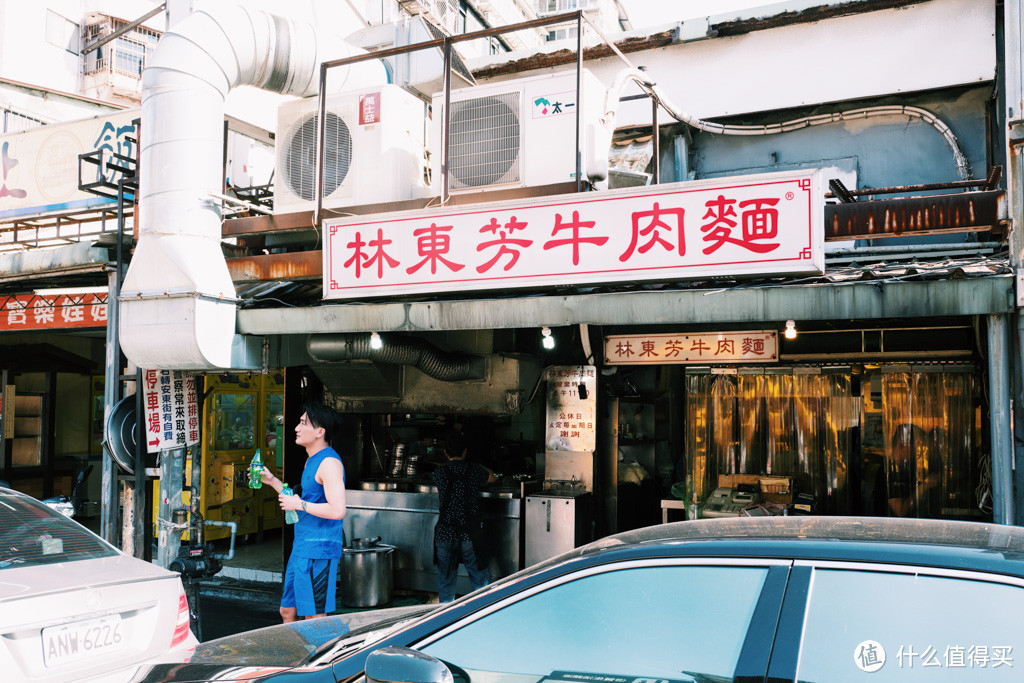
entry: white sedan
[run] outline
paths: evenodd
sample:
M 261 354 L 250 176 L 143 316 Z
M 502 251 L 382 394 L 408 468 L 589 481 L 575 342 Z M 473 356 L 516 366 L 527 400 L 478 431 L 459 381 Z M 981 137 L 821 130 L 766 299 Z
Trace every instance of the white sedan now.
M 7 682 L 128 681 L 141 664 L 155 661 L 169 653 L 192 649 L 198 643 L 190 629 L 188 604 L 179 575 L 124 553 L 82 526 L 23 493 L 0 487 L 0 677 Z

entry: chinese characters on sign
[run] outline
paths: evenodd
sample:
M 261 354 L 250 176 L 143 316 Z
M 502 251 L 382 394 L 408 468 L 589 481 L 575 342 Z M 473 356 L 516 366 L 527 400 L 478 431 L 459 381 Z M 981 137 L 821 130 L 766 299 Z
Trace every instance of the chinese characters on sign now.
M 546 432 L 545 437 L 546 451 L 594 451 L 596 447 L 596 391 L 597 387 L 596 370 L 594 366 L 557 366 L 546 369 L 544 378 L 547 384 L 546 401 Z
M 666 281 L 726 275 L 820 273 L 823 269 L 823 198 L 818 171 L 802 171 L 708 180 L 486 204 L 486 208 L 444 207 L 374 218 L 348 217 L 325 221 L 324 298 L 335 299 L 400 294 L 630 281 Z
M 533 99 L 532 116 L 534 119 L 541 118 L 546 118 L 566 114 L 575 114 L 576 107 L 577 94 L 575 90 L 571 91 L 540 95 Z
M 167 449 L 180 448 L 196 444 L 199 440 L 198 428 L 199 422 L 198 403 L 196 395 L 194 374 L 186 371 L 154 370 L 145 370 L 143 374 L 143 400 L 145 412 L 145 437 L 148 454 Z
M 111 198 L 97 196 L 79 189 L 79 183 L 103 182 L 116 184 L 124 171 L 126 161 L 135 158 L 138 133 L 133 118 L 139 116 L 137 111 L 128 110 L 93 119 L 48 125 L 14 134 L 0 135 L 0 218 L 34 214 L 51 210 L 82 209 L 114 203 Z M 102 155 L 103 162 L 80 167 L 79 154 L 98 152 Z
M 380 92 L 364 94 L 359 96 L 359 121 L 360 125 L 371 125 L 380 122 Z
M 778 334 L 774 331 L 730 331 L 720 332 L 677 334 L 624 335 L 605 337 L 605 363 L 609 365 L 652 365 L 697 363 L 778 362 Z
M 0 331 L 76 328 L 105 327 L 107 323 L 107 296 L 91 294 L 53 296 L 23 295 L 0 297 L 2 308 L 0 312 Z

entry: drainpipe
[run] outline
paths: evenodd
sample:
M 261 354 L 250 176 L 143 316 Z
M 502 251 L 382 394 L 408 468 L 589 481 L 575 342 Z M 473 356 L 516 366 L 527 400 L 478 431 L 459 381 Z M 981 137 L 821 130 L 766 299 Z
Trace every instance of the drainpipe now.
M 1013 445 L 1011 437 L 1012 425 L 1010 410 L 1010 377 L 1006 370 L 1010 362 L 1008 323 L 1006 314 L 988 315 L 988 348 L 990 415 L 993 521 L 997 524 L 1013 525 L 1015 517 L 1013 494 Z
M 1012 505 L 1016 520 L 1024 520 L 1024 466 L 1019 466 L 1024 455 L 1024 429 L 1020 429 L 1024 424 L 1024 386 L 1019 380 L 1024 374 L 1024 231 L 1024 127 L 1024 37 L 1021 32 L 1024 27 L 1024 0 L 1004 0 L 1002 33 L 1004 47 L 1003 58 L 998 71 L 1003 77 L 1003 85 L 1005 89 L 1006 161 L 1008 172 L 1006 176 L 1008 213 L 1010 217 L 1009 243 L 1011 263 L 1016 273 L 1016 333 L 1015 337 L 1016 353 L 1012 354 L 1017 366 L 1013 376 L 1019 379 L 1011 392 L 1014 397 L 1012 423 L 1017 429 L 1010 432 L 1013 436 L 1012 446 L 1014 459 L 1010 462 L 1013 476 Z M 997 486 L 993 470 L 993 487 Z
M 192 13 L 165 32 L 143 74 L 138 243 L 120 292 L 120 342 L 125 356 L 140 368 L 204 370 L 232 368 L 232 345 L 242 350 L 241 336 L 235 335 L 236 293 L 221 250 L 221 215 L 218 201 L 210 195 L 221 191 L 224 106 L 225 97 L 235 86 L 248 85 L 279 93 L 304 97 L 318 93 L 320 63 L 362 53 L 340 38 L 320 36 L 311 26 L 239 6 L 217 6 Z M 373 60 L 331 70 L 332 92 L 388 82 L 383 64 Z

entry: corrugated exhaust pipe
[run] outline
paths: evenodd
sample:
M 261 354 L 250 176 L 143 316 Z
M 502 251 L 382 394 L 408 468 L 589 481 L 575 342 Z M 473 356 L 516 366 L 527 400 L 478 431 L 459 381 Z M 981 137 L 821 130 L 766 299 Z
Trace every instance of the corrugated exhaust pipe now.
M 378 349 L 372 348 L 370 342 L 371 335 L 367 333 L 345 333 L 341 334 L 322 334 L 310 335 L 307 342 L 307 349 L 311 357 L 322 362 L 358 360 L 368 360 L 384 363 L 413 366 L 428 376 L 441 381 L 456 381 L 474 379 L 482 379 L 485 375 L 485 363 L 483 358 L 469 355 L 446 352 L 420 338 L 381 335 L 382 347 Z
M 240 6 L 216 7 L 195 12 L 165 32 L 143 74 L 140 174 L 139 241 L 121 289 L 120 342 L 126 357 L 141 368 L 202 370 L 240 367 L 232 363 L 232 346 L 245 347 L 235 332 L 236 293 L 221 250 L 221 217 L 219 204 L 209 193 L 222 191 L 224 101 L 229 91 L 238 85 L 250 85 L 280 93 L 306 97 L 319 90 L 319 67 L 322 62 L 362 53 L 340 38 L 319 36 L 313 27 Z M 329 81 L 333 92 L 387 82 L 386 69 L 377 60 L 331 70 Z

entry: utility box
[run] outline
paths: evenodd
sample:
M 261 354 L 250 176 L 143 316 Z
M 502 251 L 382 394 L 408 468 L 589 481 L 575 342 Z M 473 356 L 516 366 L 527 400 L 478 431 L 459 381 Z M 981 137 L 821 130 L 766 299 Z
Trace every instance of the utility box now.
M 525 565 L 529 566 L 573 549 L 592 540 L 592 494 L 586 491 L 558 493 L 544 491 L 527 497 L 525 517 Z

